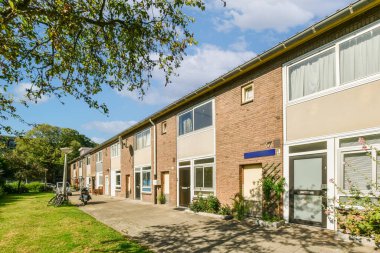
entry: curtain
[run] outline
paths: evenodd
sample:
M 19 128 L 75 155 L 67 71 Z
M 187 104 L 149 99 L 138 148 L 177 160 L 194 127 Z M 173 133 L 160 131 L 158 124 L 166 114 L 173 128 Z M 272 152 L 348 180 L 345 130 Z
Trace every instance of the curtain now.
M 335 86 L 335 49 L 333 48 L 301 62 L 289 68 L 289 99 L 291 100 L 315 93 Z
M 380 27 L 363 34 L 356 37 L 341 44 L 339 49 L 340 53 L 340 69 L 341 83 L 345 83 L 349 82 L 378 73 L 380 72 Z

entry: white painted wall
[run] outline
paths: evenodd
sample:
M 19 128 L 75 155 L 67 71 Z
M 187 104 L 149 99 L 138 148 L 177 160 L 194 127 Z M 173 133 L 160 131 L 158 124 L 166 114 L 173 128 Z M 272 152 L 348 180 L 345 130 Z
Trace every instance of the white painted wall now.
M 177 137 L 177 156 L 179 160 L 192 157 L 211 155 L 215 154 L 215 141 L 214 126 L 181 136 Z

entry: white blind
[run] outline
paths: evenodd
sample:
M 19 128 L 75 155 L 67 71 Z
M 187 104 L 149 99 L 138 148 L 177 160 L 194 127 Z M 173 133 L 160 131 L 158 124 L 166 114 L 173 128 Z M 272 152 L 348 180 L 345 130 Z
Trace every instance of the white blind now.
M 333 48 L 303 61 L 298 64 L 294 65 L 289 68 L 289 99 L 291 100 L 315 93 L 335 86 L 335 49 Z
M 379 27 L 368 32 L 351 39 L 341 44 L 339 49 L 340 53 L 340 73 L 341 83 L 345 83 L 349 82 L 365 77 L 375 74 L 380 72 L 380 27 Z
M 346 190 L 350 189 L 350 185 L 354 186 L 361 190 L 371 190 L 372 170 L 372 159 L 365 153 L 353 153 L 349 154 L 344 154 L 344 189 Z

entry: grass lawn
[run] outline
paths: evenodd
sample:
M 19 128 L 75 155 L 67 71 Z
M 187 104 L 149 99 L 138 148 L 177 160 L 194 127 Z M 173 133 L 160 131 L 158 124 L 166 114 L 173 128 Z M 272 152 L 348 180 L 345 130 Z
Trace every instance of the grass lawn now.
M 54 195 L 45 193 L 37 194 L 9 195 L 0 199 L 0 252 L 150 252 L 114 230 L 97 221 L 74 206 L 55 207 L 47 206 L 47 202 Z

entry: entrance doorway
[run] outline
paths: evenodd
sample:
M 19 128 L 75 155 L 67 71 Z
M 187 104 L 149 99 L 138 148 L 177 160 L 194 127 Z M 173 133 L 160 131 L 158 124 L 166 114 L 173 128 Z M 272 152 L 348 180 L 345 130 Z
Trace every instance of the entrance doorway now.
M 290 186 L 290 222 L 305 224 L 322 227 L 326 227 L 327 223 L 327 217 L 323 211 L 323 207 L 326 206 L 327 179 L 326 154 L 313 154 L 315 155 L 296 156 L 290 158 Z
M 141 198 L 141 172 L 135 172 L 135 198 L 136 200 L 140 200 Z
M 105 195 L 109 195 L 109 176 L 107 176 L 109 175 L 105 176 Z
M 126 175 L 126 198 L 129 198 L 130 196 L 130 175 Z
M 179 169 L 179 206 L 186 207 L 188 207 L 190 203 L 191 199 L 190 174 L 190 167 L 182 167 L 180 168 Z
M 162 193 L 165 197 L 166 201 L 167 204 L 169 201 L 169 195 L 170 185 L 169 176 L 169 172 L 165 172 L 163 173 L 162 174 Z
M 253 216 L 258 217 L 262 217 L 262 188 L 261 184 L 262 174 L 262 168 L 261 164 L 254 164 L 250 165 L 245 165 L 243 168 L 243 174 L 242 191 L 243 195 L 247 200 L 251 202 L 252 209 L 251 212 Z

